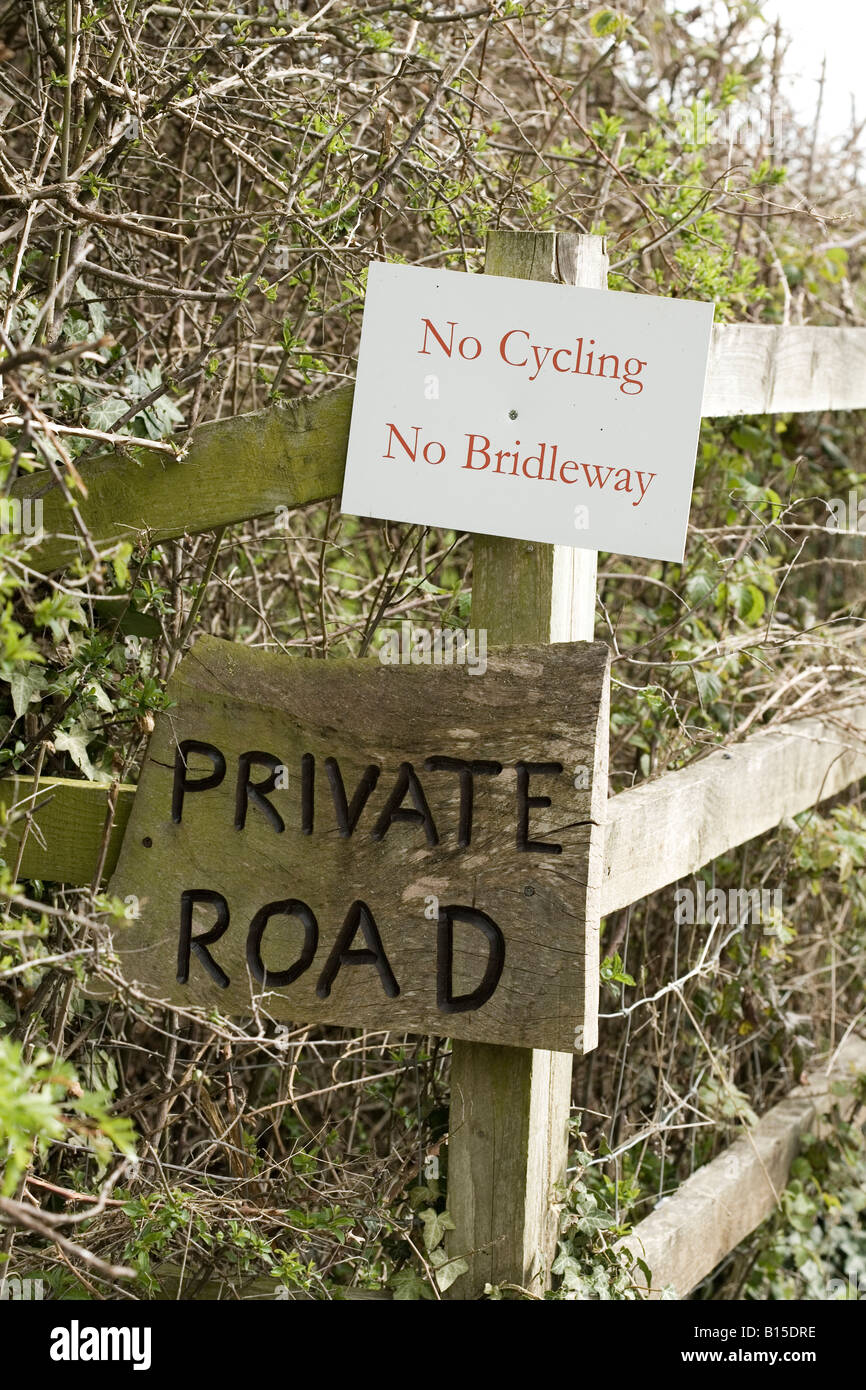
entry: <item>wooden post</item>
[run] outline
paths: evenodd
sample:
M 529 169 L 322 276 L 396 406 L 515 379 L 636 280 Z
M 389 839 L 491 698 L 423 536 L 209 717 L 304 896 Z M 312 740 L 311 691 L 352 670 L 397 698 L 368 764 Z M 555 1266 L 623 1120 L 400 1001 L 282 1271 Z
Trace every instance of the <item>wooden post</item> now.
M 573 1058 L 568 1054 L 454 1041 L 452 1059 L 447 1206 L 456 1227 L 448 1244 L 451 1255 L 468 1260 L 469 1270 L 452 1284 L 447 1297 L 470 1300 L 483 1294 L 485 1284 L 514 1283 L 539 1295 L 548 1286 L 559 1224 L 553 1189 L 565 1176 Z M 475 539 L 472 626 L 487 631 L 490 645 L 590 640 L 594 632 L 596 552 L 480 536 Z M 496 231 L 488 236 L 486 271 L 496 275 L 606 289 L 608 262 L 603 238 L 573 234 Z

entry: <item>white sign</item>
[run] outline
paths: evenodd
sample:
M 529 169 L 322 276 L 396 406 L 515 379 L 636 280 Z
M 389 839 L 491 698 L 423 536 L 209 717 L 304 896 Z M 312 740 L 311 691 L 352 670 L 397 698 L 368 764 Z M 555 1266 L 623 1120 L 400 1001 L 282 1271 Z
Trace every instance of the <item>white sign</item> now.
M 710 303 L 588 289 L 507 278 L 376 263 L 370 267 L 341 510 L 351 514 L 669 560 L 683 559 L 713 311 Z

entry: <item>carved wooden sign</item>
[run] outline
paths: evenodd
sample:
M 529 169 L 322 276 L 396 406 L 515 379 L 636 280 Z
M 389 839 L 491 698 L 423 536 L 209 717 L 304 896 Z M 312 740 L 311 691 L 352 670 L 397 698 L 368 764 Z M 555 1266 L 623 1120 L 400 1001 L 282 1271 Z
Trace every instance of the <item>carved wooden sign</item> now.
M 169 1003 L 288 1020 L 427 1032 L 491 1043 L 583 1052 L 596 1046 L 598 919 L 607 754 L 608 652 L 600 642 L 516 648 L 491 654 L 484 675 L 459 665 L 387 667 L 373 661 L 291 659 L 204 637 L 180 665 L 168 688 L 174 705 L 156 721 L 111 892 L 130 899 L 134 914 L 116 941 L 127 975 Z

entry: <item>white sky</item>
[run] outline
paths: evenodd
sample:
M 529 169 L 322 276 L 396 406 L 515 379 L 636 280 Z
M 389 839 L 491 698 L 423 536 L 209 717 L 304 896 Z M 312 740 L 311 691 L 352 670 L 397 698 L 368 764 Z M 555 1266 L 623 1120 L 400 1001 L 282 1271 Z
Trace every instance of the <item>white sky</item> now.
M 845 133 L 850 127 L 852 92 L 855 98 L 858 120 L 866 116 L 866 0 L 764 0 L 762 10 L 768 20 L 780 19 L 791 40 L 784 69 L 788 83 L 787 93 L 799 114 L 806 118 L 814 114 L 822 59 L 827 55 L 827 76 L 822 107 L 821 134 L 827 139 Z

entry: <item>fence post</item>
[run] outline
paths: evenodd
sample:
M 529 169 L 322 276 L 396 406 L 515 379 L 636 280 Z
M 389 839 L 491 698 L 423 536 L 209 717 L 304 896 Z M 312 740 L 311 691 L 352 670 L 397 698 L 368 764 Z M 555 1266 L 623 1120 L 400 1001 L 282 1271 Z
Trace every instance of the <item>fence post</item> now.
M 565 1176 L 573 1058 L 567 1054 L 453 1041 L 447 1207 L 456 1227 L 449 1241 L 449 1253 L 467 1259 L 470 1270 L 455 1281 L 447 1296 L 460 1299 L 480 1297 L 486 1284 L 515 1283 L 539 1295 L 547 1286 L 556 1244 L 558 1213 L 553 1204 L 553 1189 Z M 595 603 L 596 552 L 481 536 L 475 537 L 472 627 L 486 629 L 491 645 L 592 639 Z M 495 275 L 606 289 L 608 261 L 603 237 L 585 235 L 496 231 L 487 236 L 486 271 Z

